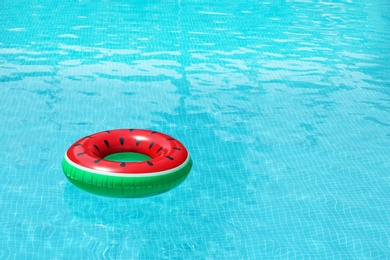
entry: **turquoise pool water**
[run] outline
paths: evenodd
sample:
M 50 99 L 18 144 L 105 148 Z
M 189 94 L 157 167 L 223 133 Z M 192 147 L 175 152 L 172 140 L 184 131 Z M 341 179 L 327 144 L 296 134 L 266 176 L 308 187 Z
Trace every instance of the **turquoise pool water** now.
M 153 0 L 123 1 L 17 1 L 3 0 L 0 6 L 0 259 L 357 259 L 390 259 L 390 50 L 390 4 L 388 0 L 354 1 L 266 1 L 260 0 L 238 1 Z M 141 199 L 114 199 L 91 195 L 71 185 L 62 173 L 61 161 L 67 147 L 83 136 L 96 132 L 115 128 L 144 128 L 164 132 L 178 139 L 188 148 L 194 163 L 190 176 L 182 185 L 162 195 Z

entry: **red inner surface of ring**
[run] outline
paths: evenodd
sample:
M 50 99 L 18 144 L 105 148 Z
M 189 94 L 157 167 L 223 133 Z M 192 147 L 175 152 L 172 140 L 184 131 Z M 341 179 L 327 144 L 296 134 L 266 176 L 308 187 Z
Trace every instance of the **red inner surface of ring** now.
M 131 129 L 120 129 L 101 132 L 83 138 L 79 140 L 70 147 L 67 152 L 68 158 L 75 164 L 91 169 L 105 172 L 118 173 L 150 173 L 164 171 L 180 166 L 188 158 L 188 153 L 184 145 L 177 140 L 165 134 L 149 130 Z M 134 152 L 144 154 L 152 159 L 141 162 L 116 162 L 102 159 L 108 155 L 122 152 Z

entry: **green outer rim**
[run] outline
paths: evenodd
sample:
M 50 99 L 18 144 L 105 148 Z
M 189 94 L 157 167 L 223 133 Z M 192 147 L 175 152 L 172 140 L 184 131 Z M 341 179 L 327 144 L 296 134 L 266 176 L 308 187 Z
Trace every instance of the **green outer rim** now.
M 191 158 L 188 158 L 185 165 L 177 170 L 160 175 L 156 175 L 141 177 L 131 177 L 113 176 L 93 173 L 86 170 L 80 169 L 68 163 L 64 157 L 62 163 L 62 167 L 66 177 L 73 184 L 79 188 L 88 192 L 104 196 L 124 198 L 132 198 L 145 197 L 159 194 L 165 192 L 174 188 L 183 182 L 189 174 L 192 164 Z

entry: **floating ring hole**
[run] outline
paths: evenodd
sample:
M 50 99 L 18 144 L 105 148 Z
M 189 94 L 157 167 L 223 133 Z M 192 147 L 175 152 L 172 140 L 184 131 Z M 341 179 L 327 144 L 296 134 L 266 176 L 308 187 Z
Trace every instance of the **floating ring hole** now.
M 120 152 L 122 153 L 117 153 L 111 154 L 103 158 L 106 160 L 118 162 L 139 162 L 151 160 L 151 157 L 148 156 L 144 154 L 132 152 Z

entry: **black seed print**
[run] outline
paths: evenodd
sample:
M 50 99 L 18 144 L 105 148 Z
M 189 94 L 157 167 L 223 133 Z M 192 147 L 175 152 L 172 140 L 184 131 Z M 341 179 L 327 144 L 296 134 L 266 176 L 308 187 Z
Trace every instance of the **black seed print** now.
M 102 160 L 100 159 L 98 159 L 94 161 L 94 163 L 98 163 Z
M 150 149 L 154 146 L 155 142 L 151 142 L 150 147 L 149 145 L 149 149 Z
M 171 149 L 177 150 L 181 150 L 181 148 L 173 148 Z
M 151 134 L 153 134 L 158 133 L 156 131 L 152 131 Z
M 98 146 L 96 145 L 93 146 L 100 152 L 100 150 Z
M 104 131 L 109 134 L 110 134 L 110 131 Z
M 129 129 L 130 133 L 131 132 L 135 129 Z
M 104 142 L 107 147 L 108 149 L 109 147 L 109 142 L 106 140 L 104 140 Z
M 77 156 L 80 156 L 86 153 L 84 152 L 80 152 L 82 153 L 78 153 Z
M 164 147 L 160 147 L 156 152 L 156 153 L 160 152 L 163 148 Z
M 149 161 L 147 161 L 147 163 L 149 166 L 153 166 L 153 163 Z
M 136 140 L 136 146 L 138 146 L 140 142 L 140 140 Z
M 123 161 L 120 165 L 121 167 L 125 167 L 125 163 Z
M 122 147 L 124 143 L 124 138 L 120 137 L 122 138 L 119 138 L 119 140 Z
M 169 156 L 166 156 L 166 158 L 168 158 L 169 160 L 173 160 L 175 159 Z
M 166 140 L 176 140 L 173 138 L 169 138 Z

